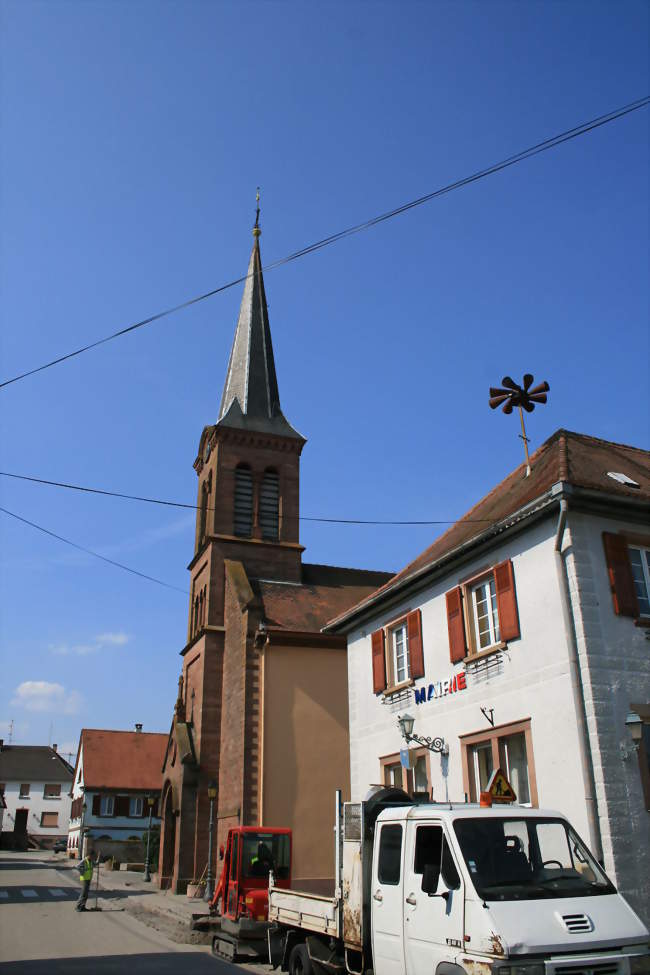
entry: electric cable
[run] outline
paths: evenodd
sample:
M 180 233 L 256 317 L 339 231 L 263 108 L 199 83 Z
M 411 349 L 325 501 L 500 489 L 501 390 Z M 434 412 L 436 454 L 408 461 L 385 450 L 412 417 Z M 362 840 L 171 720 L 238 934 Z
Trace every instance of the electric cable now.
M 201 506 L 197 505 L 117 492 L 18 474 L 0 471 L 0 476 L 15 479 L 87 493 L 146 503 L 192 510 L 200 510 Z M 412 520 L 379 520 L 323 517 L 299 516 L 300 521 L 332 524 L 382 526 L 424 526 L 454 524 L 460 519 Z M 463 522 L 491 523 L 493 519 L 462 518 Z M 206 511 L 216 511 L 215 507 L 206 507 Z
M 188 596 L 188 591 L 141 572 L 89 549 L 74 542 L 3 507 L 0 507 L 1 512 L 19 521 L 88 555 L 92 556 L 113 566 L 126 571 L 141 578 L 181 593 Z
M 499 162 L 358 224 L 354 225 L 306 246 L 263 267 L 262 273 L 273 270 L 355 234 L 366 230 L 453 191 L 468 185 L 578 137 L 645 107 L 650 103 L 650 96 L 645 96 L 610 112 L 573 127 L 506 158 Z M 247 280 L 250 275 L 244 275 L 200 295 L 191 298 L 116 331 L 111 334 L 1 382 L 0 389 L 29 377 L 166 317 L 236 286 Z

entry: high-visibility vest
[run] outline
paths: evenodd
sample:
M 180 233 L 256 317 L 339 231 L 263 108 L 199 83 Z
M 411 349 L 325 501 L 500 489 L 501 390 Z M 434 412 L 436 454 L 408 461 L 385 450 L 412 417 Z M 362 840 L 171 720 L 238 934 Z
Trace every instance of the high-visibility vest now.
M 83 881 L 90 880 L 92 879 L 93 871 L 93 866 L 91 861 L 89 857 L 85 857 L 82 863 L 83 870 L 80 870 L 80 876 Z

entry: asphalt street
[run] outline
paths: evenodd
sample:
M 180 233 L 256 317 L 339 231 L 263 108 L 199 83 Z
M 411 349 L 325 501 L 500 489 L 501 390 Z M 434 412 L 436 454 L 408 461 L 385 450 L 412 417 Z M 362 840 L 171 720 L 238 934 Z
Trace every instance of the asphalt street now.
M 124 893 L 101 894 L 101 910 L 78 913 L 74 910 L 80 887 L 71 872 L 58 870 L 56 861 L 39 859 L 39 853 L 0 852 L 0 975 L 113 975 L 181 973 L 185 975 L 242 975 L 242 968 L 214 958 L 208 948 L 174 943 L 129 916 L 121 903 Z M 95 901 L 89 898 L 88 907 L 93 908 Z

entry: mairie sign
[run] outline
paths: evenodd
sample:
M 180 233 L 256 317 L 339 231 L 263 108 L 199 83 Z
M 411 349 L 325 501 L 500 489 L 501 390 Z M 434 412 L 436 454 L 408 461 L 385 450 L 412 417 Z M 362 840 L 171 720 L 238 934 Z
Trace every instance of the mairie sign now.
M 414 689 L 415 701 L 416 704 L 421 704 L 435 698 L 439 698 L 466 689 L 466 671 L 460 671 L 449 678 L 441 681 L 434 682 L 422 687 Z

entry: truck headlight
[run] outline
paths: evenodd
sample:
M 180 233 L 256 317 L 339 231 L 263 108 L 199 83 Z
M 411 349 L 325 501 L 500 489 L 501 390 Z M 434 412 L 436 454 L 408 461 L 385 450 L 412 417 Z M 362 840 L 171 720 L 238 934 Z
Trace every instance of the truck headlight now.
M 630 975 L 649 975 L 650 971 L 650 947 L 649 951 L 643 954 L 629 956 L 630 971 Z

